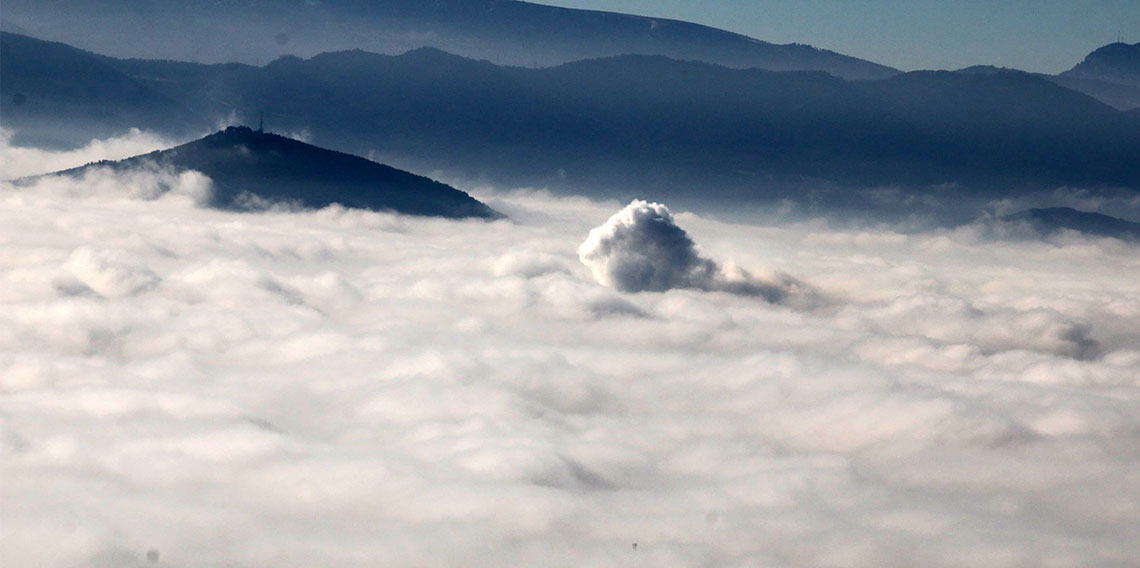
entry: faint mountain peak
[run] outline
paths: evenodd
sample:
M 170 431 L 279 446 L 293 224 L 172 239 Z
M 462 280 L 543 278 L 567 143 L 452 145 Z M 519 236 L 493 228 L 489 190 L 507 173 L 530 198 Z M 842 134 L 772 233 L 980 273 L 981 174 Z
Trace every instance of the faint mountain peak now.
M 410 58 L 418 58 L 426 60 L 448 59 L 449 60 L 470 60 L 471 58 L 464 57 L 444 50 L 436 47 L 429 46 L 425 46 L 406 51 L 402 56 Z
M 1140 43 L 1132 44 L 1118 42 L 1106 45 L 1093 51 L 1080 63 L 1070 70 L 1062 73 L 1062 76 L 1071 76 L 1101 80 L 1140 87 Z
M 304 62 L 305 59 L 293 54 L 284 54 L 265 65 L 266 68 L 286 68 Z
M 1124 240 L 1140 240 L 1140 224 L 1099 213 L 1082 211 L 1068 207 L 1054 207 L 1052 208 L 1036 208 L 1001 217 L 1003 221 L 1028 223 L 1038 234 L 1047 235 L 1063 230 L 1071 230 L 1094 236 L 1117 238 Z
M 987 75 L 1003 73 L 1024 73 L 1023 71 L 1012 68 L 989 65 L 975 65 L 959 69 L 954 72 L 965 74 L 974 74 Z

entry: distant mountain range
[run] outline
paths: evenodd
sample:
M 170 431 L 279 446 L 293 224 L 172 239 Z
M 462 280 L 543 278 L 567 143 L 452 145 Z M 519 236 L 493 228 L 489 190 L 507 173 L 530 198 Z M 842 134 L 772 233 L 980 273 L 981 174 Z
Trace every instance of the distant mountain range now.
M 900 72 L 890 67 L 802 44 L 774 44 L 723 30 L 681 21 L 601 11 L 566 8 L 509 0 L 179 0 L 5 0 L 0 26 L 6 31 L 58 41 L 115 57 L 259 65 L 287 54 L 307 58 L 325 52 L 357 49 L 386 54 L 398 54 L 426 46 L 503 65 L 536 67 L 555 65 L 585 59 L 634 54 L 664 55 L 674 59 L 703 61 L 734 68 L 755 68 L 780 71 L 815 70 L 848 79 L 884 79 Z M 1096 50 L 1074 68 L 1058 75 L 1040 75 L 1070 89 L 1082 92 L 1122 111 L 1140 107 L 1140 86 L 1137 69 L 1140 63 L 1140 44 L 1115 43 Z
M 0 106 L 5 125 L 46 139 L 55 134 L 62 145 L 84 141 L 80 123 L 113 123 L 139 107 L 120 92 L 143 98 L 160 111 L 117 124 L 166 131 L 225 120 L 252 121 L 263 110 L 272 129 L 282 132 L 308 131 L 317 145 L 373 157 L 402 168 L 509 186 L 530 185 L 618 198 L 638 196 L 715 207 L 789 199 L 804 202 L 831 200 L 841 207 L 902 206 L 916 201 L 891 197 L 870 204 L 868 195 L 923 194 L 949 201 L 992 198 L 1022 191 L 1063 186 L 1140 191 L 1140 115 L 1122 112 L 1040 76 L 1009 70 L 978 72 L 911 72 L 877 80 L 848 81 L 823 72 L 746 70 L 656 56 L 629 55 L 581 61 L 544 69 L 505 67 L 424 48 L 394 57 L 355 50 L 321 54 L 308 59 L 286 56 L 261 67 L 115 59 L 5 33 Z M 28 69 L 97 66 L 105 72 L 48 77 Z M 53 114 L 77 93 L 93 93 L 93 104 L 71 109 L 65 123 Z
M 283 204 L 318 209 L 335 203 L 349 207 L 427 216 L 492 219 L 502 216 L 462 191 L 430 179 L 351 155 L 324 149 L 289 138 L 244 127 L 229 127 L 224 130 L 173 148 L 117 161 L 104 161 L 60 172 L 55 175 L 81 175 L 91 168 L 100 167 L 122 170 L 151 165 L 176 171 L 194 170 L 209 176 L 213 182 L 213 191 L 209 205 L 219 208 L 239 210 L 269 204 Z
M 1130 45 L 1118 42 L 1104 46 L 1092 52 L 1080 63 L 1072 69 L 1054 77 L 1054 81 L 1063 86 L 1089 94 L 1110 105 L 1122 110 L 1126 110 L 1140 108 L 1140 43 Z
M 162 94 L 117 70 L 108 59 L 59 43 L 47 42 L 16 34 L 0 33 L 0 93 L 0 120 L 5 126 L 18 128 L 23 142 L 51 146 L 81 138 L 106 137 L 121 133 L 131 124 L 178 135 L 204 130 L 211 124 L 184 107 L 175 99 Z
M 1140 109 L 1140 85 L 1124 80 L 1119 69 L 1112 65 L 1091 66 L 1081 63 L 1072 70 L 1056 75 L 1035 73 L 1035 75 L 1069 89 L 1089 95 L 1106 104 L 1120 110 Z M 1018 70 L 985 65 L 979 65 L 958 70 L 959 73 L 974 74 L 990 74 L 1004 72 L 1016 72 Z M 1140 44 L 1136 44 L 1137 49 L 1126 51 L 1131 54 L 1133 65 L 1140 65 Z M 1097 50 L 1086 59 L 1086 63 L 1097 54 L 1115 46 L 1134 47 L 1123 44 L 1113 44 Z M 1129 60 L 1114 62 L 1128 64 Z
M 777 45 L 722 30 L 680 21 L 599 11 L 563 8 L 510 0 L 178 0 L 4 0 L 6 30 L 67 43 L 116 57 L 187 60 L 210 63 L 240 62 L 261 64 L 288 53 L 306 57 L 329 51 L 356 49 L 395 54 L 422 47 L 432 47 L 505 65 L 548 66 L 582 59 L 630 54 L 662 55 L 685 60 L 701 60 L 732 67 L 778 70 L 817 70 L 852 79 L 883 78 L 898 72 L 889 67 L 801 44 Z

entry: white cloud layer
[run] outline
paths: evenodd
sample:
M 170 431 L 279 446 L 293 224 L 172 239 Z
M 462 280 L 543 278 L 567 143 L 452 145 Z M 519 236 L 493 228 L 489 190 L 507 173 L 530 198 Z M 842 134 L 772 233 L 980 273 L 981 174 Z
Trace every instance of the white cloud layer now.
M 598 284 L 574 248 L 621 205 L 532 193 L 476 193 L 513 221 L 443 221 L 333 208 L 312 212 L 229 213 L 197 207 L 194 190 L 159 192 L 161 171 L 114 177 L 0 188 L 0 555 L 12 566 L 767 566 L 1131 566 L 1140 555 L 1140 252 L 1133 244 L 1067 236 L 1049 241 L 994 242 L 969 229 L 918 234 L 832 229 L 822 222 L 769 226 L 732 225 L 682 212 L 675 219 L 705 251 L 759 274 L 781 269 L 810 283 L 832 302 L 810 312 L 705 285 L 666 286 L 634 295 Z M 639 252 L 616 239 L 602 260 Z M 685 275 L 706 265 L 699 256 L 677 264 Z
M 0 128 L 0 179 L 10 180 L 28 176 L 38 175 L 72 168 L 102 160 L 117 160 L 175 146 L 176 142 L 165 139 L 155 133 L 132 128 L 127 134 L 113 138 L 92 140 L 87 146 L 72 150 L 51 150 L 21 146 L 14 146 L 10 143 L 14 132 L 5 128 Z

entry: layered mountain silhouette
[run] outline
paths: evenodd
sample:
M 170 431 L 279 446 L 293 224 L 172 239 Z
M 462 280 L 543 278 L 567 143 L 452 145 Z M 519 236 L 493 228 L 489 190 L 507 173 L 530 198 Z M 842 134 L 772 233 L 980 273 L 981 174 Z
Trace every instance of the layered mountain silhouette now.
M 1140 43 L 1132 44 L 1117 42 L 1100 48 L 1092 52 L 1080 63 L 1070 70 L 1061 74 L 1065 76 L 1093 79 L 1136 87 L 1140 87 Z
M 823 72 L 776 72 L 636 55 L 586 60 L 544 69 L 506 67 L 421 48 L 396 57 L 355 50 L 323 54 L 307 59 L 286 56 L 262 67 L 101 58 L 113 71 L 206 121 L 233 115 L 250 122 L 263 110 L 275 131 L 310 131 L 315 143 L 341 151 L 379 157 L 385 162 L 414 171 L 437 171 L 453 179 L 476 179 L 506 186 L 528 185 L 608 197 L 670 199 L 682 205 L 729 206 L 785 199 L 814 203 L 826 198 L 846 207 L 898 206 L 915 201 L 891 197 L 874 204 L 859 189 L 933 195 L 944 201 L 991 197 L 1060 186 L 1140 191 L 1140 124 L 1135 113 L 1124 113 L 1037 75 L 1003 69 L 983 73 L 913 72 L 879 80 L 847 81 Z M 4 66 L 3 99 L 10 99 L 9 80 L 21 68 Z M 4 113 L 4 121 L 18 123 L 21 115 Z
M 1069 89 L 1087 94 L 1110 106 L 1122 110 L 1140 109 L 1140 87 L 1093 78 L 1062 74 L 1053 76 L 1046 76 L 1049 80 Z
M 324 149 L 286 137 L 245 127 L 235 126 L 174 148 L 113 162 L 105 161 L 58 173 L 64 175 L 79 175 L 93 167 L 109 167 L 116 170 L 153 167 L 170 168 L 176 171 L 194 170 L 209 176 L 214 182 L 210 205 L 226 209 L 243 209 L 277 203 L 310 208 L 319 208 L 334 204 L 355 208 L 392 211 L 406 214 L 455 218 L 496 218 L 502 216 L 462 191 L 430 179 L 351 155 Z
M 180 134 L 204 130 L 208 124 L 175 100 L 152 89 L 114 68 L 106 58 L 60 43 L 43 41 L 12 33 L 1 33 L 0 38 L 0 69 L 2 73 L 0 111 L 4 126 L 15 129 L 23 141 L 50 146 L 63 134 L 90 138 L 105 137 L 122 132 L 125 125 Z
M 1123 110 L 1140 108 L 1140 43 L 1128 44 L 1117 42 L 1102 47 L 1092 52 L 1080 63 L 1070 70 L 1055 76 L 1053 80 L 1063 86 L 1089 94 L 1110 105 Z
M 1050 235 L 1062 230 L 1071 230 L 1094 236 L 1117 238 L 1124 240 L 1140 240 L 1140 224 L 1098 213 L 1082 211 L 1066 207 L 1032 209 L 1002 217 L 1004 221 L 1026 223 L 1041 235 Z
M 242 0 L 131 0 L 112 2 L 84 0 L 5 0 L 6 20 L 24 32 L 120 57 L 138 57 L 218 62 L 264 63 L 286 53 L 308 57 L 329 50 L 363 49 L 382 53 L 399 53 L 421 47 L 432 47 L 505 65 L 553 65 L 581 59 L 628 54 L 664 55 L 680 59 L 701 60 L 733 67 L 752 67 L 776 70 L 819 70 L 847 78 L 882 78 L 898 72 L 889 67 L 800 44 L 777 45 L 730 32 L 686 22 L 597 11 L 562 8 L 509 0 L 324 0 L 320 1 Z
M 1068 89 L 1088 95 L 1111 107 L 1124 111 L 1140 108 L 1140 86 L 1118 83 L 1089 76 L 1066 74 L 1052 75 L 1037 73 L 1032 74 Z M 958 70 L 957 73 L 970 74 L 988 74 L 1021 72 L 1015 69 L 985 65 L 977 65 Z

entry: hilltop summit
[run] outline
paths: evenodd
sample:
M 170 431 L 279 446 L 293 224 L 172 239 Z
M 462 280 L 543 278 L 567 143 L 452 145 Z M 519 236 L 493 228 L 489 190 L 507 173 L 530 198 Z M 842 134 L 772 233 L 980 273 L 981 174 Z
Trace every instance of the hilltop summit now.
M 1140 43 L 1132 44 L 1118 42 L 1106 45 L 1093 51 L 1080 63 L 1061 75 L 1101 80 L 1140 88 Z
M 323 207 L 336 203 L 347 207 L 393 211 L 406 214 L 455 218 L 497 218 L 499 214 L 462 191 L 431 179 L 352 155 L 325 149 L 283 136 L 243 126 L 233 126 L 180 146 L 114 162 L 103 162 L 60 172 L 75 175 L 92 166 L 109 166 L 116 169 L 124 169 L 153 163 L 178 170 L 196 170 L 208 176 L 215 182 L 211 205 L 227 209 L 244 209 L 252 202 L 288 203 L 311 208 Z

